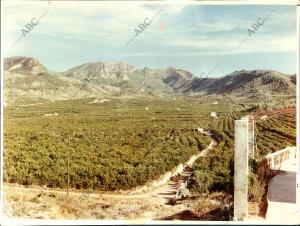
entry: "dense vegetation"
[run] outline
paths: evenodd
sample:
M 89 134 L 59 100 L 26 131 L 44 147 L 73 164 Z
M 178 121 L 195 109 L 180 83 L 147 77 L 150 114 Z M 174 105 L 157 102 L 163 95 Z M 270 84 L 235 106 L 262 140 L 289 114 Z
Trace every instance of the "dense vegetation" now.
M 194 154 L 203 149 L 210 143 L 212 138 L 194 129 L 199 128 L 210 129 L 214 137 L 219 141 L 218 145 L 194 165 L 189 187 L 194 193 L 199 193 L 217 190 L 232 192 L 233 180 L 234 120 L 258 110 L 251 102 L 238 104 L 229 100 L 221 101 L 217 104 L 215 99 L 192 98 L 188 99 L 176 98 L 148 99 L 113 99 L 109 101 L 96 103 L 91 99 L 86 99 L 70 101 L 62 101 L 33 105 L 20 104 L 4 107 L 4 181 L 28 185 L 34 184 L 65 188 L 67 180 L 67 156 L 70 155 L 70 183 L 73 188 L 87 188 L 103 190 L 112 190 L 127 189 L 144 184 L 158 177 L 178 164 L 186 161 Z M 295 144 L 295 112 L 290 112 L 286 114 L 269 117 L 265 121 L 261 120 L 256 123 L 257 143 L 256 158 L 280 149 L 286 146 Z M 217 112 L 219 117 L 216 119 L 210 116 L 210 112 Z
M 29 185 L 34 184 L 52 187 L 66 187 L 67 177 L 67 156 L 70 155 L 70 183 L 73 188 L 88 188 L 106 190 L 129 189 L 157 178 L 165 172 L 172 169 L 178 164 L 186 161 L 194 154 L 206 148 L 211 141 L 210 137 L 193 129 L 200 127 L 206 127 L 210 119 L 210 111 L 198 101 L 170 100 L 159 101 L 129 100 L 123 104 L 119 99 L 97 104 L 90 104 L 90 100 L 83 100 L 79 101 L 64 101 L 39 105 L 13 106 L 5 109 L 4 140 L 4 160 L 5 164 L 4 179 L 7 182 Z
M 256 158 L 259 158 L 268 154 L 282 149 L 288 146 L 296 146 L 296 111 L 294 107 L 290 112 L 280 113 L 273 116 L 269 117 L 265 120 L 260 120 L 256 125 L 256 132 L 257 136 L 256 138 L 257 146 L 257 150 L 255 153 Z
M 208 155 L 198 160 L 192 169 L 192 174 L 189 186 L 193 193 L 202 193 L 217 190 L 226 191 L 232 194 L 233 190 L 233 162 L 234 140 L 234 120 L 259 110 L 256 108 L 249 108 L 246 110 L 229 113 L 224 115 L 214 122 L 212 126 L 213 130 L 212 130 L 219 142 L 215 149 L 209 152 Z M 267 118 L 266 120 L 258 120 L 255 124 L 256 128 L 255 132 L 257 139 L 256 138 L 257 147 L 255 150 L 255 158 L 258 159 L 268 154 L 282 149 L 288 146 L 296 146 L 296 127 L 295 108 L 290 112 L 282 114 L 276 114 Z
M 212 150 L 204 157 L 199 159 L 193 167 L 189 187 L 193 193 L 203 193 L 215 190 L 222 190 L 231 193 L 233 192 L 233 162 L 234 140 L 234 120 L 239 119 L 255 110 L 255 108 L 248 108 L 248 109 L 240 111 L 233 112 L 226 114 L 219 118 L 213 123 L 212 128 L 212 133 L 219 142 L 217 146 Z

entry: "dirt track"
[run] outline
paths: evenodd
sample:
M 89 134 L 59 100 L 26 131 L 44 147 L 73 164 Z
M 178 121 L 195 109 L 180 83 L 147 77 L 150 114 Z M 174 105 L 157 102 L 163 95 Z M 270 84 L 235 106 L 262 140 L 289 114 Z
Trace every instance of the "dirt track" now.
M 144 199 L 152 198 L 161 203 L 165 203 L 169 198 L 174 198 L 177 190 L 176 182 L 170 180 L 164 184 L 157 187 L 153 187 L 148 189 L 147 191 L 134 194 L 125 193 L 121 194 L 107 192 L 101 192 L 101 197 L 113 198 L 132 199 Z M 32 191 L 41 192 L 47 192 L 59 194 L 66 194 L 66 190 L 57 189 L 37 188 L 27 188 L 23 186 L 14 185 L 10 184 L 6 184 L 5 187 L 18 190 Z M 189 167 L 186 167 L 180 175 L 175 178 L 175 180 L 182 180 L 184 184 L 187 181 L 191 173 Z M 70 195 L 78 196 L 82 195 L 92 197 L 98 197 L 100 193 L 96 193 L 90 192 L 83 193 L 78 191 L 72 191 L 68 191 Z M 213 140 L 208 147 L 199 154 L 193 163 L 199 158 L 205 156 L 209 150 L 213 149 L 217 143 Z
M 174 206 L 168 205 L 168 201 L 175 197 L 178 187 L 176 181 L 181 180 L 183 183 L 187 181 L 191 173 L 190 168 L 199 158 L 205 156 L 210 150 L 214 148 L 217 143 L 214 139 L 209 146 L 198 154 L 189 165 L 190 167 L 186 166 L 181 173 L 171 180 L 166 181 L 166 183 L 156 186 L 150 187 L 144 192 L 131 194 L 125 191 L 124 193 L 108 192 L 91 193 L 78 191 L 70 189 L 68 198 L 66 190 L 58 189 L 51 189 L 43 187 L 28 187 L 12 184 L 5 184 L 4 189 L 4 207 L 5 211 L 4 215 L 5 219 L 10 218 L 16 219 L 25 218 L 30 219 L 34 218 L 45 219 L 137 219 L 141 218 L 154 219 L 160 219 L 177 213 L 193 207 L 189 204 L 181 204 Z

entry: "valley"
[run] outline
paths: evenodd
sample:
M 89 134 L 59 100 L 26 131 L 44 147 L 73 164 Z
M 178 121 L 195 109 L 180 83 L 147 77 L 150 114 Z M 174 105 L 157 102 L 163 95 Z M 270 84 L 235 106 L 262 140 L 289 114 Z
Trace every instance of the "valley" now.
M 4 108 L 4 180 L 7 192 L 5 206 L 18 205 L 19 212 L 14 210 L 14 217 L 39 216 L 43 219 L 57 219 L 63 212 L 66 219 L 82 219 L 89 217 L 96 219 L 127 219 L 140 218 L 163 219 L 172 216 L 183 212 L 199 219 L 230 219 L 232 212 L 230 205 L 232 199 L 233 183 L 232 165 L 233 153 L 233 120 L 254 113 L 262 115 L 270 115 L 266 119 L 257 123 L 258 136 L 256 158 L 260 158 L 266 154 L 295 144 L 295 109 L 288 98 L 274 98 L 268 103 L 259 99 L 246 99 L 236 100 L 212 97 L 194 98 L 190 97 L 138 98 L 89 98 L 85 99 L 20 103 L 15 103 Z M 187 185 L 193 198 L 185 200 L 178 200 L 174 206 L 168 204 L 176 193 L 176 182 L 182 175 L 175 176 L 158 187 L 135 193 L 139 187 L 151 186 L 152 181 L 159 179 L 164 173 L 185 162 L 192 156 L 206 149 L 213 139 L 217 139 L 214 147 L 199 158 L 188 170 L 190 179 Z M 121 208 L 118 213 L 112 215 L 116 210 L 116 203 L 137 208 L 135 214 L 131 215 Z M 100 202 L 110 207 L 101 208 L 101 215 L 96 212 L 91 215 L 90 204 Z M 46 209 L 59 208 L 57 214 L 37 211 L 45 200 L 49 200 Z M 280 104 L 290 108 L 281 114 L 271 115 L 275 110 L 267 110 L 271 105 L 275 108 Z M 67 163 L 68 155 L 70 160 L 70 196 L 66 198 L 67 178 Z M 15 199 L 20 200 L 20 196 L 27 206 L 35 206 L 35 214 L 27 212 Z M 197 205 L 204 202 L 210 207 L 207 213 L 196 213 Z M 208 217 L 208 212 L 222 208 L 222 215 Z M 26 198 L 22 194 L 28 188 L 32 199 Z M 80 194 L 85 197 L 81 203 L 77 203 Z M 55 193 L 55 198 L 49 194 L 51 190 Z M 225 209 L 223 205 L 225 199 L 228 205 Z M 273 142 L 266 142 L 267 136 Z M 216 116 L 212 116 L 212 112 L 216 112 Z M 263 135 L 268 130 L 268 136 Z M 145 211 L 147 205 L 150 211 Z
M 96 62 L 79 65 L 62 72 L 55 72 L 48 69 L 36 59 L 27 57 L 12 57 L 4 59 L 4 166 L 3 177 L 5 186 L 4 204 L 7 216 L 15 218 L 63 219 L 160 219 L 231 220 L 233 216 L 233 183 L 234 121 L 245 116 L 255 116 L 255 160 L 251 165 L 268 154 L 296 144 L 296 76 L 269 70 L 236 71 L 222 77 L 214 78 L 199 78 L 186 70 L 171 68 L 163 69 L 137 68 L 125 63 L 110 63 Z M 249 202 L 257 206 L 263 205 L 262 199 L 268 186 L 257 187 L 258 180 L 253 166 L 250 173 L 252 179 L 249 183 Z M 187 197 L 178 197 L 181 191 L 186 191 Z
M 109 224 L 115 225 L 180 224 L 281 224 L 298 224 L 300 219 L 299 200 L 300 195 L 299 180 L 299 95 L 299 0 L 279 1 L 272 0 L 259 4 L 255 1 L 112 1 L 3 1 L 1 11 L 3 15 L 1 50 L 2 55 L 1 80 L 1 150 L 0 225 Z

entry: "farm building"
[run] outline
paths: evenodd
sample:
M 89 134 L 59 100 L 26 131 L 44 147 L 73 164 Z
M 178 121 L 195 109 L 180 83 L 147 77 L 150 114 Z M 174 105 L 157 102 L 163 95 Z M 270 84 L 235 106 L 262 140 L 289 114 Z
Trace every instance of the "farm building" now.
M 217 113 L 215 112 L 211 112 L 211 115 L 209 116 L 216 118 L 218 118 Z
M 193 128 L 192 131 L 197 132 L 204 132 L 203 128 L 197 127 L 199 128 Z

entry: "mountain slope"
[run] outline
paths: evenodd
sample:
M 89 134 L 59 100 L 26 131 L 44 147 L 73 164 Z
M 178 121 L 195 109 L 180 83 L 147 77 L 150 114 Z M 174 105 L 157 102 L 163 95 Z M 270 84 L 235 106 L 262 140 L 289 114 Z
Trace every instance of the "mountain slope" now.
M 137 69 L 130 65 L 125 63 L 105 63 L 101 62 L 87 63 L 71 68 L 65 72 L 59 73 L 51 71 L 42 65 L 37 59 L 26 57 L 12 57 L 4 59 L 4 97 L 5 102 L 10 102 L 19 99 L 44 99 L 48 100 L 71 99 L 90 97 L 134 96 L 138 96 L 193 95 L 222 95 L 226 96 L 230 95 L 240 97 L 251 97 L 271 95 L 296 95 L 296 75 L 287 75 L 274 71 L 269 70 L 237 71 L 225 76 L 218 78 L 198 78 L 188 71 L 181 69 L 168 68 L 166 69 L 151 69 L 149 68 Z
M 4 104 L 18 100 L 53 100 L 72 99 L 97 96 L 104 96 L 109 94 L 107 91 L 111 93 L 120 91 L 116 89 L 109 89 L 104 85 L 97 86 L 92 84 L 86 84 L 77 79 L 67 77 L 59 73 L 53 72 L 47 69 L 37 60 L 33 58 L 23 57 L 12 57 L 4 59 Z
M 148 68 L 140 69 L 136 69 L 132 66 L 128 64 L 124 63 L 110 63 L 97 62 L 93 63 L 89 63 L 83 64 L 79 66 L 71 68 L 63 73 L 66 77 L 75 78 L 83 82 L 90 83 L 98 85 L 103 84 L 109 85 L 113 87 L 121 88 L 119 95 L 131 95 L 140 94 L 153 95 L 154 92 L 157 95 L 161 95 L 165 93 L 171 94 L 172 90 L 167 84 L 163 83 L 162 79 L 167 73 L 163 70 L 152 70 Z
M 205 79 L 195 78 L 185 84 L 181 89 L 176 91 L 182 93 L 189 94 L 197 92 L 201 92 L 203 94 L 208 94 L 231 95 L 245 97 L 249 97 L 269 95 L 296 95 L 296 86 L 294 81 L 295 77 L 287 75 L 274 71 L 269 70 L 267 71 L 260 70 L 248 71 L 243 70 L 241 71 L 234 72 L 226 76 L 215 79 L 203 78 Z

